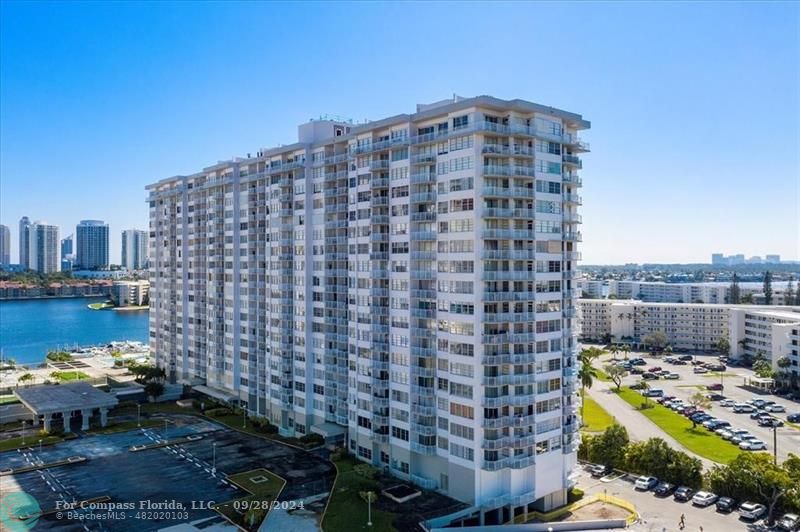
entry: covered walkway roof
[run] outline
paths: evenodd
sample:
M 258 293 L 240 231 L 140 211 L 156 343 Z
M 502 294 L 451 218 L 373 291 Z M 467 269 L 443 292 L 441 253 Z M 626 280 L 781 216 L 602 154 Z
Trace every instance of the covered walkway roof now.
M 116 396 L 102 391 L 85 382 L 74 382 L 56 385 L 50 384 L 16 388 L 13 393 L 24 405 L 36 415 L 77 410 L 90 410 L 96 408 L 110 408 L 119 404 Z

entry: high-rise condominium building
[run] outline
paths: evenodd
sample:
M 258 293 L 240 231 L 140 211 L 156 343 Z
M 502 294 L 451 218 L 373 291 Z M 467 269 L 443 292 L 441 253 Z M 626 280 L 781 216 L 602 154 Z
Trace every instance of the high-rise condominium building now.
M 131 229 L 122 231 L 121 250 L 121 265 L 125 267 L 129 270 L 139 270 L 147 267 L 148 253 L 147 232 L 142 230 Z
M 51 273 L 59 271 L 60 267 L 59 258 L 59 230 L 57 226 L 47 224 L 46 222 L 36 221 L 27 227 L 29 251 L 28 268 L 41 273 Z
M 26 268 L 30 268 L 30 253 L 29 228 L 31 224 L 30 220 L 27 216 L 23 216 L 19 222 L 19 262 L 22 267 Z
M 109 226 L 102 221 L 98 220 L 83 220 L 77 225 L 75 234 L 76 244 L 76 269 L 91 269 L 104 268 L 109 265 Z
M 563 504 L 577 450 L 574 282 L 577 257 L 580 153 L 588 149 L 576 134 L 590 125 L 579 115 L 524 101 L 483 96 L 418 106 L 415 114 L 403 114 L 360 125 L 320 119 L 299 127 L 299 142 L 218 164 L 191 175 L 171 177 L 150 186 L 151 348 L 171 378 L 238 401 L 252 414 L 268 418 L 286 435 L 320 434 L 339 437 L 356 456 L 404 478 L 492 512 Z
M 6 265 L 10 264 L 10 231 L 8 227 L 4 225 L 0 224 L 0 264 Z
M 74 236 L 70 235 L 61 240 L 61 256 L 66 257 L 73 253 L 73 237 Z

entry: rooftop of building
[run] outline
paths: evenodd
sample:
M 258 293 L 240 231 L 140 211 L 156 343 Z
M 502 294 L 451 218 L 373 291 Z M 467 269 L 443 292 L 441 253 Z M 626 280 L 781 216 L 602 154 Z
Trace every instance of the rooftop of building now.
M 24 405 L 35 413 L 67 411 L 115 406 L 118 402 L 116 396 L 102 391 L 87 383 L 81 382 L 74 383 L 43 385 L 15 388 L 14 393 Z
M 223 160 L 205 168 L 200 172 L 187 175 L 178 175 L 162 179 L 146 187 L 147 190 L 155 189 L 166 184 L 189 177 L 196 176 L 219 169 L 226 168 L 235 163 L 249 163 L 307 148 L 348 141 L 365 132 L 411 122 L 418 122 L 463 109 L 478 107 L 495 110 L 499 112 L 516 112 L 524 114 L 541 113 L 561 119 L 568 127 L 580 130 L 591 128 L 591 123 L 583 118 L 582 115 L 520 99 L 506 100 L 486 95 L 466 98 L 455 95 L 450 99 L 443 100 L 429 104 L 417 104 L 415 113 L 394 115 L 383 119 L 357 124 L 342 118 L 333 119 L 326 117 L 315 122 L 326 122 L 347 127 L 348 133 L 338 136 L 331 136 L 308 143 L 300 142 L 259 150 L 256 157 L 239 157 L 228 160 Z M 297 127 L 303 128 L 305 124 Z

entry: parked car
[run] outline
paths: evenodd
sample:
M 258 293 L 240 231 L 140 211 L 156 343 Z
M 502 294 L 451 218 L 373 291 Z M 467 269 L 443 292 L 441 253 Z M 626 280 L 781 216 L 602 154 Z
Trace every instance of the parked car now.
M 714 401 L 720 401 L 724 399 L 724 395 L 717 393 L 709 393 L 705 395 L 709 400 Z
M 655 495 L 661 497 L 665 497 L 671 494 L 675 491 L 676 487 L 675 485 L 665 482 L 660 482 L 653 490 Z
M 699 366 L 697 366 L 693 369 L 693 373 L 696 374 L 704 374 L 708 372 L 708 370 L 703 367 Z
M 716 503 L 716 511 L 721 512 L 727 513 L 736 509 L 737 504 L 735 500 L 729 497 L 720 497 Z
M 631 367 L 630 373 L 634 375 L 642 375 L 644 372 L 644 370 L 640 368 L 634 367 L 632 369 Z
M 756 409 L 751 405 L 746 403 L 736 403 L 733 407 L 733 413 L 746 413 L 755 412 Z
M 726 370 L 727 369 L 725 365 L 721 364 L 718 364 L 710 363 L 705 365 L 705 366 L 708 370 L 718 372 L 722 372 Z
M 674 365 L 688 365 L 688 362 L 678 359 L 673 362 Z
M 787 416 L 787 421 L 795 423 L 800 422 L 800 413 L 795 413 Z
M 657 400 L 658 403 L 663 405 L 667 402 L 674 400 L 675 398 L 674 396 L 670 396 L 666 395 L 661 397 Z
M 733 400 L 727 399 L 725 399 L 720 402 L 720 406 L 728 408 L 731 407 L 733 407 L 735 403 Z
M 753 419 L 757 419 L 770 416 L 770 414 L 764 410 L 756 410 L 756 411 L 750 414 L 750 418 Z
M 694 506 L 705 507 L 715 503 L 719 498 L 716 494 L 704 491 L 699 491 L 692 497 L 691 501 Z
M 646 362 L 641 358 L 635 358 L 630 360 L 630 363 L 637 366 L 646 365 Z
M 785 407 L 781 405 L 777 404 L 772 404 L 774 405 L 769 405 L 764 409 L 768 412 L 775 413 L 782 413 L 786 411 Z
M 677 488 L 673 496 L 674 500 L 684 502 L 691 500 L 695 492 L 693 489 L 685 486 L 680 486 L 682 487 Z
M 706 386 L 706 389 L 710 391 L 720 391 L 724 389 L 724 386 L 720 383 L 714 383 Z
M 670 380 L 676 380 L 680 379 L 680 375 L 676 373 L 666 373 L 668 374 L 664 375 L 664 378 Z
M 776 523 L 777 529 L 787 532 L 794 532 L 800 529 L 800 515 L 796 514 L 789 513 L 782 516 Z
M 646 380 L 656 380 L 660 377 L 654 373 L 649 372 L 645 372 L 642 374 L 642 378 Z
M 640 476 L 635 482 L 634 487 L 638 490 L 647 491 L 654 488 L 658 483 L 658 479 L 654 477 L 648 476 Z
M 594 465 L 589 468 L 589 471 L 592 477 L 596 478 L 600 478 L 605 476 L 609 474 L 613 471 L 612 467 L 608 465 L 601 465 L 597 464 L 599 465 Z
M 739 444 L 739 448 L 743 450 L 753 451 L 758 450 L 767 450 L 766 444 L 762 441 L 755 439 L 751 439 L 749 440 L 744 440 Z
M 648 372 L 655 373 L 660 371 L 663 369 L 659 366 L 655 366 L 651 367 L 647 370 Z
M 741 518 L 746 520 L 753 521 L 759 519 L 765 515 L 767 509 L 764 505 L 748 501 L 741 504 L 739 508 L 739 513 Z
M 731 443 L 738 445 L 744 441 L 751 440 L 751 439 L 757 438 L 745 430 L 743 433 L 735 435 L 730 438 Z
M 702 423 L 703 427 L 707 428 L 712 430 L 716 428 L 716 424 L 721 421 L 713 417 L 703 422 Z
M 642 395 L 646 397 L 659 397 L 663 395 L 663 390 L 659 389 L 648 389 L 650 390 L 645 390 L 643 394 Z
M 775 427 L 780 427 L 784 426 L 784 422 L 779 419 L 771 416 L 769 417 L 765 417 L 758 419 L 758 424 L 761 426 L 770 428 Z
M 716 420 L 712 427 L 707 427 L 712 431 L 717 431 L 715 430 L 726 428 L 724 429 L 729 429 L 731 426 L 730 422 L 722 420 Z
M 680 356 L 679 356 L 678 360 L 685 361 L 692 361 L 694 357 L 691 355 L 682 355 Z

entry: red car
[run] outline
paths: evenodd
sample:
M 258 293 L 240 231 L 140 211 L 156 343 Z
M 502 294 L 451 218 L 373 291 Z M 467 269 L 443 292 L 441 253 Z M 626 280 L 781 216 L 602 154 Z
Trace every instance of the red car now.
M 707 389 L 713 391 L 720 391 L 724 389 L 723 385 L 719 383 L 714 383 L 716 384 L 711 384 L 706 386 Z
M 654 373 L 662 370 L 662 368 L 657 366 L 655 366 L 648 369 L 648 372 Z

